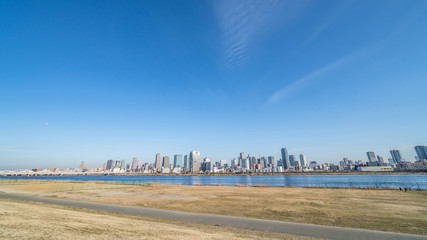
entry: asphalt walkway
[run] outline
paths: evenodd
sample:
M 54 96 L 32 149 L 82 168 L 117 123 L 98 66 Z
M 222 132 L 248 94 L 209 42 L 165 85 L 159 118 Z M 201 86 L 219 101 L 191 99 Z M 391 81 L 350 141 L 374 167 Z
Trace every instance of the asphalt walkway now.
M 137 207 L 124 206 L 108 204 L 97 203 L 57 199 L 19 195 L 0 193 L 0 198 L 37 202 L 88 209 L 140 216 L 162 219 L 191 222 L 213 225 L 218 225 L 262 231 L 282 233 L 320 238 L 333 239 L 360 240 L 372 239 L 379 240 L 406 239 L 422 239 L 427 240 L 427 236 L 403 234 L 377 231 L 327 226 L 308 224 L 286 222 L 258 219 L 217 215 L 211 214 L 204 214 L 184 212 Z

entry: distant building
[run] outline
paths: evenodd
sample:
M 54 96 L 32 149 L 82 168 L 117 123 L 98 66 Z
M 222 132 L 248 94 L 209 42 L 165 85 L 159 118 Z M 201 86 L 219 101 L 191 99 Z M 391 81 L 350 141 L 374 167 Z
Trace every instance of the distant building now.
M 157 172 L 160 172 L 161 170 L 162 164 L 161 166 L 162 162 L 162 158 L 160 153 L 157 153 L 155 159 L 155 166 L 154 166 Z
M 243 152 L 241 152 L 239 157 L 240 161 L 241 159 L 245 159 L 246 158 L 246 154 Z
M 369 162 L 376 162 L 376 156 L 374 152 L 367 152 L 367 155 Z
M 189 157 L 190 155 L 189 160 L 190 165 L 189 167 L 191 172 L 199 172 L 201 168 L 200 157 L 200 152 L 198 151 L 191 151 Z
M 164 156 L 163 159 L 162 167 L 164 168 L 168 168 L 169 169 L 170 162 L 170 158 L 168 156 Z
M 304 154 L 300 154 L 299 156 L 301 165 L 302 166 L 304 167 L 308 165 L 307 162 L 306 156 Z
M 235 158 L 231 160 L 231 167 L 235 168 L 236 167 L 238 166 L 238 160 Z
M 377 158 L 378 162 L 383 163 L 385 163 L 383 157 L 378 155 L 377 154 Z
M 82 170 L 86 169 L 85 164 L 85 162 L 83 161 L 81 161 L 80 166 L 80 170 Z
M 184 163 L 183 168 L 185 169 L 189 169 L 189 162 L 188 155 L 185 155 L 184 158 Z
M 312 161 L 309 163 L 309 167 L 313 169 L 318 166 L 318 165 L 316 161 Z
M 135 156 L 132 161 L 131 171 L 133 172 L 137 172 L 136 171 L 138 167 L 138 160 Z
M 394 169 L 392 167 L 388 166 L 360 166 L 356 169 L 359 171 L 364 171 L 377 172 L 390 171 L 394 171 Z
M 427 160 L 427 146 L 419 145 L 417 146 L 414 147 L 414 148 L 417 154 L 418 158 L 418 160 Z
M 110 170 L 114 167 L 113 166 L 114 161 L 110 159 L 110 160 L 107 161 L 106 170 Z
M 395 149 L 391 150 L 390 151 L 391 155 L 394 162 L 394 163 L 398 164 L 396 163 L 401 163 L 402 161 L 403 160 L 404 160 L 402 156 L 400 151 Z
M 286 148 L 282 148 L 281 150 L 282 160 L 282 165 L 284 170 L 289 169 L 290 165 L 290 162 L 287 150 Z
M 243 158 L 245 159 L 241 159 L 241 167 L 244 169 L 249 169 L 250 167 L 249 159 L 247 158 Z
M 174 168 L 180 168 L 184 167 L 182 165 L 182 155 L 178 154 L 174 155 Z
M 121 160 L 120 170 L 121 169 L 122 170 L 126 170 L 126 165 L 125 160 Z
M 275 162 L 274 156 L 268 156 L 268 164 L 273 165 L 277 164 Z
M 296 158 L 296 156 L 294 155 L 289 155 L 289 161 L 291 166 L 295 166 Z

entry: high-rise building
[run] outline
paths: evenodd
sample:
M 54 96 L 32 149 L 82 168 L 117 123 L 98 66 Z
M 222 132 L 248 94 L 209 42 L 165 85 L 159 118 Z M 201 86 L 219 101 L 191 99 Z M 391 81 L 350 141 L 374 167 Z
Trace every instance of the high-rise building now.
M 367 152 L 367 155 L 369 162 L 376 162 L 376 157 L 375 153 L 370 151 L 371 152 Z
M 189 170 L 189 162 L 188 155 L 185 155 L 184 158 L 183 168 L 187 170 L 188 168 Z
M 238 160 L 239 159 L 235 158 L 231 160 L 231 167 L 237 167 L 238 165 Z
M 198 151 L 191 151 L 189 157 L 189 161 L 190 165 L 189 168 L 191 172 L 199 172 L 201 168 L 200 157 L 200 152 Z
M 157 153 L 155 159 L 155 166 L 154 166 L 157 172 L 160 172 L 161 170 L 161 168 L 162 158 L 160 153 Z
M 135 156 L 132 161 L 131 171 L 134 172 L 137 170 L 138 166 L 138 160 Z
M 404 159 L 403 158 L 399 150 L 393 149 L 394 150 L 390 150 L 391 155 L 394 162 L 394 163 L 398 164 L 396 163 L 402 163 L 400 162 Z
M 378 162 L 383 163 L 385 163 L 383 157 L 379 155 L 377 155 L 377 158 Z
M 260 166 L 261 169 L 264 169 L 265 168 L 265 164 L 263 156 L 262 158 L 258 158 L 257 161 Z
M 85 164 L 85 162 L 83 161 L 81 161 L 80 166 L 80 170 L 82 170 L 86 169 Z
M 275 161 L 274 156 L 268 156 L 268 164 L 273 165 L 275 165 Z
M 289 161 L 291 166 L 295 166 L 296 158 L 296 156 L 294 155 L 289 155 Z
M 243 152 L 241 152 L 239 158 L 241 159 L 239 160 L 244 159 L 246 158 L 246 154 Z
M 299 155 L 301 167 L 302 165 L 303 167 L 308 165 L 306 157 L 304 154 L 301 154 Z
M 251 159 L 250 163 L 251 161 L 251 165 L 257 164 L 258 163 L 256 157 L 252 156 Z M 273 158 L 273 160 L 274 160 L 274 159 Z
M 107 163 L 106 170 L 110 170 L 114 167 L 113 166 L 114 161 L 110 159 L 110 160 L 107 161 Z
M 174 168 L 180 168 L 184 167 L 182 165 L 182 155 L 178 154 L 174 155 Z
M 168 156 L 164 156 L 163 158 L 162 167 L 165 168 L 169 168 L 170 162 L 170 158 Z
M 125 160 L 121 160 L 120 170 L 121 168 L 121 170 L 125 170 L 126 168 Z
M 249 159 L 247 158 L 245 158 L 241 160 L 241 167 L 244 169 L 248 169 L 250 168 Z
M 286 148 L 282 148 L 281 151 L 282 159 L 282 163 L 283 169 L 289 169 L 290 165 L 290 162 L 288 153 Z
M 417 154 L 418 158 L 418 160 L 427 160 L 427 146 L 419 145 L 417 146 L 414 147 L 414 148 Z

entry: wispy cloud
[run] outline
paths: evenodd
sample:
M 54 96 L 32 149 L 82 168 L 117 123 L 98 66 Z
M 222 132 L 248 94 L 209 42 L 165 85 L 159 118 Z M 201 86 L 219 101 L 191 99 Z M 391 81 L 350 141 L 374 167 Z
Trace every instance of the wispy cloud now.
M 255 38 L 257 34 L 271 23 L 274 23 L 273 19 L 280 14 L 285 16 L 281 16 L 281 20 L 287 20 L 292 18 L 299 13 L 301 8 L 302 10 L 306 4 L 306 1 L 291 1 L 269 0 L 247 0 L 243 1 L 233 0 L 216 1 L 214 6 L 221 33 L 221 38 L 223 53 L 223 59 L 222 68 L 225 70 L 231 70 L 246 62 L 249 56 L 247 49 L 251 41 Z
M 300 89 L 305 87 L 312 83 L 316 79 L 323 75 L 328 73 L 353 61 L 363 58 L 372 53 L 380 50 L 386 47 L 387 44 L 395 37 L 403 32 L 408 26 L 419 14 L 412 14 L 398 25 L 391 33 L 381 40 L 360 50 L 345 56 L 327 64 L 319 69 L 318 69 L 295 81 L 281 89 L 276 92 L 269 97 L 267 103 L 273 103 L 294 93 Z
M 268 100 L 268 103 L 272 103 L 277 101 L 282 98 L 286 97 L 292 94 L 301 88 L 305 87 L 315 79 L 326 73 L 331 71 L 353 60 L 359 56 L 363 52 L 361 51 L 356 53 L 350 54 L 346 56 L 336 60 L 309 74 L 295 81 L 271 95 Z
M 351 6 L 353 2 L 351 1 L 339 1 L 336 6 L 330 10 L 330 12 L 328 15 L 317 27 L 309 36 L 303 43 L 304 46 L 316 38 L 331 25 L 335 22 L 337 21 L 338 17 L 344 13 L 346 9 L 347 9 Z

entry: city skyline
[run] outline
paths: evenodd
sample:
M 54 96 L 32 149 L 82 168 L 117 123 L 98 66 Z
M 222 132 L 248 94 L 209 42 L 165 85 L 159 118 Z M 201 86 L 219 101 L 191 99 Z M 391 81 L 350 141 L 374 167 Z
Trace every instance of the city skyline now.
M 414 158 L 405 158 L 399 149 L 390 149 L 386 155 L 377 155 L 371 151 L 365 152 L 365 159 L 354 159 L 347 156 L 343 156 L 339 159 L 335 161 L 319 161 L 315 159 L 308 159 L 305 153 L 295 153 L 289 154 L 287 148 L 280 148 L 280 157 L 278 158 L 270 154 L 255 156 L 247 152 L 241 152 L 227 159 L 211 159 L 208 154 L 204 155 L 197 151 L 193 150 L 186 154 L 176 153 L 169 155 L 168 154 L 156 153 L 153 160 L 142 160 L 135 156 L 128 160 L 121 158 L 108 159 L 103 167 L 99 163 L 89 166 L 86 161 L 81 161 L 79 169 L 82 169 L 82 163 L 85 167 L 96 168 L 112 169 L 118 167 L 124 170 L 126 160 L 129 168 L 133 171 L 145 164 L 151 165 L 156 171 L 161 172 L 162 168 L 167 168 L 170 166 L 178 166 L 178 168 L 189 169 L 191 172 L 193 168 L 191 161 L 197 164 L 196 168 L 200 168 L 207 158 L 210 163 L 219 162 L 228 164 L 230 166 L 237 165 L 241 166 L 243 158 L 248 162 L 243 164 L 248 166 L 260 159 L 265 159 L 266 163 L 278 166 L 282 166 L 286 169 L 294 166 L 293 162 L 296 161 L 301 166 L 308 166 L 310 162 L 315 162 L 318 164 L 331 164 L 338 165 L 344 162 L 359 162 L 368 164 L 373 163 L 396 164 L 403 161 L 412 163 L 422 159 L 427 159 L 427 146 L 423 145 L 412 146 L 415 154 Z M 69 166 L 47 166 L 37 165 L 37 170 L 39 167 L 47 169 L 55 168 L 70 169 L 76 168 Z M 35 166 L 29 166 L 22 168 L 0 168 L 0 170 L 30 169 Z M 288 160 L 284 166 L 282 161 L 283 157 Z
M 426 145 L 427 113 L 423 89 L 427 89 L 427 57 L 427 32 L 422 30 L 427 20 L 427 2 L 422 0 L 406 1 L 329 1 L 325 2 L 273 0 L 219 1 L 170 0 L 125 2 L 114 1 L 66 2 L 0 1 L 1 36 L 0 45 L 0 169 L 36 167 L 70 167 L 81 161 L 92 166 L 106 159 L 125 159 L 129 163 L 136 155 L 142 162 L 151 162 L 156 153 L 163 153 L 172 162 L 174 154 L 187 152 L 196 149 L 213 160 L 228 159 L 237 152 L 250 152 L 254 155 L 281 157 L 280 147 L 286 146 L 290 154 L 298 158 L 301 153 L 318 162 L 337 162 L 344 157 L 352 159 L 366 159 L 366 152 L 371 151 L 380 156 L 388 156 L 391 149 L 399 149 L 405 159 L 414 159 L 413 145 Z

